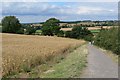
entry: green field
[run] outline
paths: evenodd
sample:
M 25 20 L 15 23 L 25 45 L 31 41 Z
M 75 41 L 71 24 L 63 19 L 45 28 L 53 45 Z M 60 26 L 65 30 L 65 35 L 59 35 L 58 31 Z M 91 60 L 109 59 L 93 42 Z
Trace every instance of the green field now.
M 40 30 L 36 30 L 35 34 L 38 35 L 39 35 L 43 32 Z
M 101 31 L 99 30 L 89 30 L 93 33 L 99 33 Z

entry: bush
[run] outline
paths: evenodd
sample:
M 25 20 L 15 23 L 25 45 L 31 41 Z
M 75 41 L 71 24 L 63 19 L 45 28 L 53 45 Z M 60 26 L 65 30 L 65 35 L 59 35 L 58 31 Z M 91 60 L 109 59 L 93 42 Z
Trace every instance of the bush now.
M 24 34 L 24 29 L 22 28 L 15 33 L 19 34 Z
M 32 35 L 30 34 L 35 34 L 36 29 L 33 27 L 28 26 L 26 29 L 25 33 L 23 34 Z
M 62 30 L 58 32 L 60 33 L 57 34 L 58 37 L 64 37 L 64 32 Z
M 93 40 L 93 35 L 89 35 L 84 38 L 87 42 L 88 41 L 92 42 Z
M 103 30 L 99 33 L 98 34 L 95 38 L 95 43 L 94 44 L 98 46 L 102 47 L 108 50 L 110 50 L 117 54 L 119 54 L 120 52 L 120 45 L 118 32 L 118 28 L 112 28 L 108 30 Z
M 69 37 L 70 39 L 71 35 L 71 32 L 73 31 L 66 31 L 65 33 L 65 37 Z
M 78 39 L 84 39 L 88 41 L 92 41 L 93 34 L 92 36 L 92 34 L 86 27 L 76 26 L 74 27 L 73 27 L 72 31 L 66 31 L 65 33 L 65 37 L 73 38 Z

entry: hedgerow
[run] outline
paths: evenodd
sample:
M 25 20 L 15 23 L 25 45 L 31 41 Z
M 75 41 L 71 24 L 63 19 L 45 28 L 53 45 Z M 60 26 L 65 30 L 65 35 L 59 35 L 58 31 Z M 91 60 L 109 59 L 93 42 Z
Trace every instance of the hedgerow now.
M 99 33 L 98 34 L 95 38 L 94 42 L 95 40 L 95 43 L 94 44 L 101 47 L 106 49 L 109 50 L 110 50 L 116 54 L 120 54 L 120 44 L 119 39 L 120 41 L 119 32 L 120 29 L 116 28 L 110 28 L 112 29 L 103 30 Z

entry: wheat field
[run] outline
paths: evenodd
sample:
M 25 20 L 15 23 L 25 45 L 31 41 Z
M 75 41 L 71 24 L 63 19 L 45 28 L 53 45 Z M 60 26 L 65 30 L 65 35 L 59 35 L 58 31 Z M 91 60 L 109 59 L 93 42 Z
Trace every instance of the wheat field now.
M 2 64 L 3 70 L 2 75 L 4 76 L 8 76 L 12 74 L 15 74 L 16 72 L 20 73 L 18 72 L 24 71 L 24 69 L 34 67 L 37 65 L 39 65 L 48 61 L 52 58 L 54 58 L 54 57 L 59 55 L 60 54 L 64 54 L 66 50 L 70 49 L 74 47 L 76 47 L 84 43 L 86 41 L 80 40 L 71 39 L 65 38 L 56 37 L 40 36 L 26 35 L 10 34 L 1 34 L 2 36 Z

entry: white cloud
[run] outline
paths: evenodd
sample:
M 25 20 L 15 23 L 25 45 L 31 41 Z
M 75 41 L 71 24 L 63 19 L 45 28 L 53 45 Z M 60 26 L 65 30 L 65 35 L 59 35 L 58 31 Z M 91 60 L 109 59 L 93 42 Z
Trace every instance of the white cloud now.
M 28 2 L 30 3 L 22 2 L 16 3 L 18 2 L 8 3 L 9 2 L 5 3 L 7 2 L 3 3 L 2 10 L 3 10 L 3 14 L 11 14 L 15 15 L 13 14 L 19 15 L 24 14 L 29 15 L 29 14 L 33 15 L 42 13 L 42 12 L 47 10 L 50 9 L 55 8 L 55 6 L 53 5 L 49 5 L 46 3 L 36 3 Z
M 89 7 L 79 7 L 77 13 L 78 14 L 99 14 L 109 12 L 113 12 L 114 10 L 105 9 L 101 8 Z

